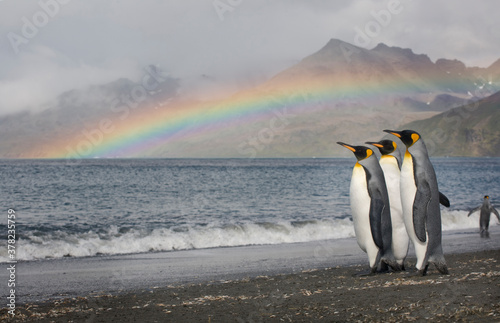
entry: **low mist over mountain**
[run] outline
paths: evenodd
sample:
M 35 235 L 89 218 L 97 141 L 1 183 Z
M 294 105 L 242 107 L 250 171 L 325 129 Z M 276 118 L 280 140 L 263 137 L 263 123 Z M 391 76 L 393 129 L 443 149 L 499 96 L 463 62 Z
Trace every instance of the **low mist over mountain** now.
M 440 59 L 433 63 L 425 54 L 415 54 L 412 50 L 380 44 L 370 51 L 333 38 L 320 50 L 254 88 L 239 92 L 225 99 L 206 102 L 190 101 L 186 93 L 178 94 L 179 81 L 150 66 L 142 79 L 135 82 L 123 79 L 108 84 L 70 91 L 57 98 L 38 113 L 18 113 L 0 118 L 0 157 L 8 158 L 146 157 L 315 157 L 347 156 L 345 151 L 333 143 L 339 140 L 354 144 L 382 138 L 384 128 L 414 127 L 432 135 L 431 129 L 441 129 L 448 135 L 451 130 L 439 118 L 453 113 L 460 114 L 468 106 L 476 106 L 477 111 L 461 119 L 459 125 L 453 124 L 457 135 L 448 137 L 451 147 L 448 151 L 443 148 L 435 151 L 436 155 L 460 155 L 471 156 L 494 155 L 492 151 L 498 148 L 498 132 L 494 131 L 492 115 L 497 115 L 498 101 L 495 96 L 485 98 L 500 90 L 500 59 L 487 68 L 469 67 L 457 60 Z M 463 135 L 464 143 L 459 149 L 457 141 Z
M 138 82 L 133 82 L 128 79 L 122 78 L 108 84 L 96 85 L 83 89 L 76 89 L 62 94 L 50 102 L 44 104 L 38 113 L 27 111 L 0 117 L 0 156 L 5 158 L 42 158 L 47 157 L 47 147 L 58 142 L 63 138 L 80 134 L 87 129 L 98 127 L 99 122 L 114 114 L 117 120 L 127 113 L 141 109 L 145 106 L 161 104 L 176 97 L 179 85 L 177 80 L 164 74 L 153 66 L 148 66 L 145 70 L 145 76 Z

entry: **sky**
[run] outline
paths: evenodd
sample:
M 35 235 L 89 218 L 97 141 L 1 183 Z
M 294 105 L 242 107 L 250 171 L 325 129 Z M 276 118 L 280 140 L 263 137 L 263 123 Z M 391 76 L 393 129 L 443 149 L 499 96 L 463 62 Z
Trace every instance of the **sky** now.
M 124 76 L 136 82 L 144 73 L 144 68 L 153 63 L 172 76 L 180 79 L 184 91 L 202 97 L 208 97 L 258 84 L 320 49 L 333 37 L 369 49 L 382 42 L 388 45 L 412 49 L 415 53 L 426 54 L 434 61 L 440 58 L 459 59 L 469 66 L 487 67 L 500 57 L 500 1 L 492 0 L 469 1 L 463 0 L 412 1 L 408 0 L 192 0 L 44 0 L 36 1 L 0 0 L 0 116 L 27 110 L 39 111 L 45 104 L 65 91 L 91 85 L 108 83 Z

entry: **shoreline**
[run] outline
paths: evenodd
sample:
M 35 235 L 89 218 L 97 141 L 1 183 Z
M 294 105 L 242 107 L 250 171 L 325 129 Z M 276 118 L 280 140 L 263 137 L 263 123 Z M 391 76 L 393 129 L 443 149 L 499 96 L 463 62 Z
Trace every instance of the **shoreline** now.
M 367 277 L 353 277 L 354 274 L 366 271 L 368 267 L 366 256 L 359 248 L 354 238 L 279 245 L 233 247 L 144 254 L 118 255 L 101 257 L 57 259 L 42 261 L 19 262 L 16 283 L 17 294 L 16 311 L 18 321 L 41 319 L 45 321 L 85 321 L 93 317 L 99 321 L 139 319 L 177 321 L 181 320 L 222 322 L 226 320 L 248 322 L 286 321 L 331 320 L 348 321 L 352 319 L 371 321 L 399 315 L 397 321 L 412 321 L 413 309 L 422 306 L 434 306 L 434 299 L 443 304 L 435 314 L 446 315 L 452 319 L 484 314 L 483 320 L 487 322 L 491 317 L 500 320 L 500 226 L 492 226 L 489 239 L 481 239 L 477 229 L 442 232 L 444 252 L 451 274 L 443 276 L 431 264 L 427 277 L 411 277 L 415 263 L 414 251 L 410 249 L 406 265 L 410 272 L 381 274 Z M 363 309 L 361 316 L 346 312 L 355 308 Z M 0 310 L 0 319 L 7 319 L 7 308 Z M 461 301 L 451 303 L 446 300 L 449 294 Z M 337 291 L 344 295 L 334 302 Z M 6 273 L 0 273 L 0 279 L 6 280 Z M 458 316 L 452 318 L 451 308 Z M 350 306 L 344 296 L 356 306 Z M 334 304 L 338 310 L 331 312 Z M 432 316 L 439 321 L 442 316 Z
M 98 293 L 115 293 L 144 288 L 154 288 L 160 286 L 244 279 L 265 275 L 288 274 L 308 270 L 357 265 L 368 265 L 367 256 L 358 246 L 355 237 L 338 239 L 286 244 L 262 245 L 186 250 L 176 251 L 88 257 L 81 258 L 77 257 L 28 261 L 19 261 L 16 266 L 17 304 L 81 296 Z M 500 225 L 493 225 L 490 229 L 490 239 L 481 239 L 477 229 L 443 231 L 443 249 L 444 255 L 487 250 L 500 250 Z M 3 269 L 0 273 L 0 281 L 8 281 L 9 272 Z M 0 290 L 2 298 L 9 296 L 9 289 L 5 286 Z M 415 257 L 414 249 L 410 246 L 408 257 Z M 0 266 L 7 268 L 9 264 L 3 262 Z
M 345 322 L 353 321 L 364 322 L 391 321 L 395 322 L 426 321 L 444 322 L 451 321 L 496 322 L 500 319 L 500 249 L 483 251 L 453 254 L 446 255 L 451 275 L 440 275 L 432 265 L 427 276 L 411 276 L 412 272 L 379 274 L 363 277 L 354 275 L 367 269 L 365 265 L 353 265 L 330 268 L 303 270 L 296 273 L 267 275 L 235 280 L 184 284 L 179 286 L 164 286 L 151 289 L 146 288 L 114 294 L 109 293 L 26 304 L 17 307 L 15 320 L 10 319 L 6 309 L 0 311 L 0 320 L 16 322 L 32 321 L 43 322 L 105 322 L 112 321 L 129 322 L 134 321 L 161 322 L 165 321 L 214 322 Z M 414 265 L 416 259 L 410 258 L 407 263 Z

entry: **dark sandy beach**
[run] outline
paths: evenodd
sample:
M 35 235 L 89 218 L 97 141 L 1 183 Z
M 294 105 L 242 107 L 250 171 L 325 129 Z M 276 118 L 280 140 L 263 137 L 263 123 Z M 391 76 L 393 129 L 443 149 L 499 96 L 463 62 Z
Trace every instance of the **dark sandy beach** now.
M 16 321 L 69 322 L 341 322 L 350 321 L 373 322 L 379 321 L 396 322 L 413 321 L 456 322 L 460 321 L 475 322 L 500 322 L 500 250 L 452 255 L 447 256 L 451 272 L 449 276 L 440 275 L 433 269 L 426 277 L 408 277 L 407 273 L 382 274 L 366 277 L 352 277 L 356 273 L 362 271 L 365 266 L 311 270 L 295 274 L 265 276 L 222 283 L 206 283 L 139 291 L 117 295 L 107 295 L 80 297 L 40 304 L 27 304 L 17 309 Z M 8 317 L 4 309 L 1 318 L 3 322 Z
M 412 272 L 382 274 L 365 277 L 352 276 L 367 269 L 364 259 L 354 260 L 359 264 L 311 268 L 285 273 L 276 272 L 268 275 L 253 276 L 249 275 L 226 280 L 201 281 L 193 283 L 179 283 L 129 289 L 118 292 L 101 291 L 85 295 L 25 303 L 17 305 L 15 320 L 10 319 L 5 308 L 0 313 L 1 321 L 84 322 L 342 322 L 350 321 L 371 322 L 383 321 L 392 322 L 430 321 L 437 322 L 500 322 L 500 248 L 496 247 L 499 236 L 496 229 L 491 238 L 483 241 L 489 245 L 488 250 L 474 250 L 463 253 L 456 249 L 445 254 L 451 275 L 441 275 L 431 266 L 427 277 L 411 276 Z M 408 267 L 413 268 L 416 259 L 411 256 L 408 260 Z M 471 242 L 478 235 L 475 231 L 469 238 Z M 468 245 L 462 236 L 462 244 Z

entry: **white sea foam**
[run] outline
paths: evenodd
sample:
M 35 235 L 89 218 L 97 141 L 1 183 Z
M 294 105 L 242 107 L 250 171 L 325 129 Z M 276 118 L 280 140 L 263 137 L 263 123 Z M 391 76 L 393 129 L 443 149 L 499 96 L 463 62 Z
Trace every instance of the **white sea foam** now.
M 18 239 L 16 250 L 16 256 L 18 260 L 30 260 L 52 258 L 61 258 L 66 256 L 77 257 L 134 253 L 157 251 L 167 251 L 237 246 L 290 243 L 354 237 L 354 231 L 351 219 L 326 219 L 300 222 L 256 223 L 250 223 L 220 226 L 199 226 L 185 227 L 180 230 L 161 228 L 150 231 L 138 229 L 132 229 L 122 234 L 117 226 L 112 226 L 105 232 L 68 233 L 60 231 L 50 233 L 31 235 L 24 239 Z M 442 227 L 444 231 L 474 228 L 478 227 L 478 214 L 474 214 L 467 218 L 467 211 L 452 210 L 454 211 L 442 210 Z M 0 262 L 7 261 L 7 248 L 0 248 Z
M 218 227 L 189 227 L 182 231 L 163 228 L 150 231 L 132 229 L 125 233 L 120 233 L 117 227 L 113 226 L 105 233 L 85 232 L 87 233 L 67 234 L 60 231 L 40 236 L 30 236 L 26 239 L 20 239 L 17 244 L 17 260 L 29 260 L 51 258 L 59 258 L 67 256 L 78 257 L 93 256 L 101 254 L 105 255 L 159 251 L 165 251 L 251 245 L 291 243 L 350 237 L 354 236 L 352 222 L 348 219 L 309 221 L 294 223 L 287 222 L 275 223 L 251 223 Z M 0 262 L 7 261 L 7 253 L 0 253 Z
M 467 217 L 468 211 L 453 210 L 449 211 L 450 210 L 442 210 L 442 229 L 445 231 L 450 230 L 454 230 L 474 228 L 479 227 L 479 213 L 472 214 L 470 217 Z M 490 223 L 493 224 L 493 221 Z

